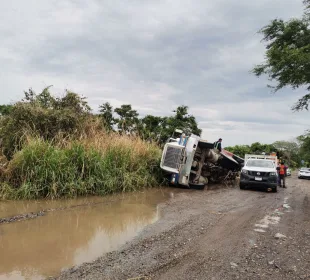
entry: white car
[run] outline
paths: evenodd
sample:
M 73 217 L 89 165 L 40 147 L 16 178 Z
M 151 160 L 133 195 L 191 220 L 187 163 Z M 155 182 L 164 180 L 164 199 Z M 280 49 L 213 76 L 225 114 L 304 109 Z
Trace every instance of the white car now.
M 310 179 L 310 168 L 302 168 L 299 170 L 298 177 L 300 179 Z
M 291 169 L 289 168 L 287 168 L 286 174 L 287 176 L 291 176 Z

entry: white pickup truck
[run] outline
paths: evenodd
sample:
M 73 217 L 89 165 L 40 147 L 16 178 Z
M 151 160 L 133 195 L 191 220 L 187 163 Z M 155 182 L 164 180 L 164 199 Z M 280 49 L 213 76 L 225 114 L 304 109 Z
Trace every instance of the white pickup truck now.
M 268 155 L 256 155 L 246 154 L 245 157 L 245 162 L 244 166 L 241 171 L 240 182 L 240 189 L 244 189 L 253 186 L 263 188 L 267 190 L 272 190 L 273 192 L 277 192 L 278 175 L 276 170 L 277 164 L 277 157 Z

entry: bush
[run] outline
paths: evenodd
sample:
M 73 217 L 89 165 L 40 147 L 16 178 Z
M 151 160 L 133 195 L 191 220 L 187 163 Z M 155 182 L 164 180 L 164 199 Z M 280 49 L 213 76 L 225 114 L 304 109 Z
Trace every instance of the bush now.
M 31 89 L 25 93 L 25 99 L 12 105 L 8 108 L 1 108 L 0 123 L 0 197 L 18 199 L 73 197 L 83 195 L 102 195 L 117 192 L 131 191 L 158 185 L 160 176 L 159 162 L 161 151 L 157 146 L 144 142 L 139 138 L 119 134 L 106 128 L 100 115 L 91 114 L 90 108 L 84 98 L 72 92 L 67 92 L 62 98 L 54 98 L 49 92 L 49 87 L 37 95 Z
M 15 151 L 20 150 L 24 135 L 30 133 L 41 137 L 46 140 L 51 140 L 57 135 L 70 136 L 78 134 L 83 130 L 90 119 L 95 117 L 89 114 L 90 109 L 85 100 L 75 93 L 67 91 L 64 97 L 60 98 L 56 98 L 51 96 L 47 88 L 37 95 L 31 90 L 25 93 L 25 100 L 18 102 L 11 107 L 10 113 L 0 118 L 0 136 L 2 149 L 5 156 L 9 159 L 11 159 Z
M 146 187 L 158 186 L 159 182 L 159 167 L 160 151 L 156 146 L 125 136 L 101 133 L 92 138 L 86 137 L 73 141 L 60 141 L 56 143 L 40 138 L 28 138 L 22 149 L 15 154 L 2 175 L 3 186 L 0 195 L 4 198 L 24 199 L 45 198 L 73 197 L 83 195 L 103 195 L 115 192 L 121 192 L 137 190 Z

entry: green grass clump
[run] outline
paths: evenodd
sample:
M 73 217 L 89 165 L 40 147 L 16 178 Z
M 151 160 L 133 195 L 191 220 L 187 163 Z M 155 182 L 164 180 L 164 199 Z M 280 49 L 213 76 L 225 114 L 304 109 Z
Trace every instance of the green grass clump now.
M 22 149 L 15 153 L 1 174 L 0 197 L 8 199 L 26 199 L 72 197 L 88 195 L 103 195 L 118 192 L 132 191 L 147 187 L 152 187 L 159 184 L 159 170 L 160 150 L 154 145 L 148 144 L 137 138 L 96 132 L 93 136 L 82 137 L 77 140 L 60 140 L 48 141 L 41 138 L 28 138 L 25 142 Z

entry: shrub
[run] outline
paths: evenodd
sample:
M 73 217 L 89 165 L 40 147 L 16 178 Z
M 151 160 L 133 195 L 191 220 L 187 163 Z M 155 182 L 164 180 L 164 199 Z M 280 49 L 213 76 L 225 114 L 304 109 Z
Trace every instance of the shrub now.
M 25 133 L 30 134 L 37 135 L 47 140 L 53 139 L 56 135 L 71 136 L 80 133 L 84 128 L 86 123 L 95 118 L 89 114 L 90 109 L 85 100 L 75 93 L 67 91 L 64 97 L 60 98 L 56 98 L 51 96 L 47 88 L 37 95 L 31 90 L 25 93 L 25 100 L 18 102 L 11 107 L 10 113 L 0 118 L 0 138 L 3 140 L 1 144 L 4 155 L 8 158 L 12 158 L 14 152 L 20 149 L 22 145 L 23 137 Z
M 114 134 L 97 133 L 95 138 L 83 137 L 79 140 L 49 141 L 42 138 L 28 138 L 21 150 L 15 153 L 2 176 L 2 181 L 5 185 L 0 193 L 2 197 L 30 199 L 37 198 L 48 198 L 71 197 L 86 195 L 102 195 L 111 193 L 137 190 L 142 188 L 155 186 L 159 184 L 159 168 L 160 150 L 155 146 L 144 142 L 136 138 Z

